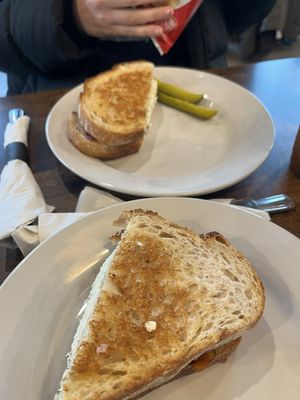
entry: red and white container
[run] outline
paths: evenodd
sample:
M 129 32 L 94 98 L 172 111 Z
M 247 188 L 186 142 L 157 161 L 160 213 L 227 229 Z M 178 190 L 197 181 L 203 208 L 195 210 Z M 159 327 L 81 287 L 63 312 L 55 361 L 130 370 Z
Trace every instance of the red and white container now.
M 192 17 L 201 4 L 202 4 L 203 0 L 171 0 L 170 4 L 174 9 L 174 15 L 168 20 L 162 22 L 158 24 L 163 27 L 163 33 L 161 37 L 151 38 L 154 44 L 158 50 L 161 55 L 165 54 L 169 51 L 176 41 Z

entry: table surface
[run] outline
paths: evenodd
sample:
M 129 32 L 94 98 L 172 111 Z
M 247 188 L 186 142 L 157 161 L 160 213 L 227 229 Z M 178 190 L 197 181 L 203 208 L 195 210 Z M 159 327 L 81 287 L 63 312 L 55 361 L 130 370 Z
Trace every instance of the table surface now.
M 281 193 L 287 193 L 294 201 L 296 206 L 294 210 L 272 216 L 272 221 L 300 238 L 300 179 L 290 169 L 290 162 L 293 145 L 300 122 L 300 58 L 267 61 L 223 69 L 216 69 L 208 71 L 222 76 L 239 84 L 246 88 L 258 97 L 265 105 L 269 111 L 275 124 L 276 134 L 274 146 L 267 160 L 253 173 L 247 178 L 235 185 L 222 191 L 200 197 L 208 199 L 216 197 L 233 198 L 256 198 Z M 22 107 L 31 118 L 31 123 L 29 135 L 29 155 L 31 168 L 48 204 L 54 205 L 57 212 L 74 211 L 80 191 L 87 185 L 95 186 L 78 177 L 66 168 L 56 159 L 48 146 L 45 135 L 45 120 L 51 108 L 55 103 L 67 90 L 63 89 L 47 92 L 6 97 L 0 99 L 0 142 L 3 143 L 3 133 L 7 122 L 8 110 L 14 107 Z M 19 250 L 0 248 L 0 284 L 23 258 Z M 0 152 L 0 171 L 4 165 L 4 153 L 1 145 Z M 124 200 L 130 200 L 137 197 L 113 193 Z

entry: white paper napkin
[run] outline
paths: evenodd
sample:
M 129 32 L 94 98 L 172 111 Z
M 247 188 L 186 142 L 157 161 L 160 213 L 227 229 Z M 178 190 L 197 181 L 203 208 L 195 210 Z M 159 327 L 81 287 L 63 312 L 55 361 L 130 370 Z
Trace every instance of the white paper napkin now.
M 18 142 L 24 143 L 27 148 L 28 144 L 28 132 L 30 123 L 30 119 L 28 116 L 24 116 L 20 118 L 13 124 L 9 123 L 8 123 L 6 127 L 6 129 L 4 133 L 4 147 L 8 147 L 6 146 L 11 143 Z
M 44 213 L 39 215 L 38 220 L 38 224 L 35 226 L 22 226 L 13 233 L 13 238 L 24 255 L 27 254 L 42 241 L 56 233 L 65 227 L 84 217 L 90 212 L 122 202 L 122 200 L 104 191 L 89 187 L 85 187 L 80 194 L 76 208 L 76 212 L 70 213 Z M 269 219 L 268 213 L 261 211 L 258 213 L 256 212 L 260 210 L 253 210 L 248 208 L 246 209 L 264 218 Z M 230 204 L 232 199 L 215 199 L 215 201 Z
M 39 214 L 53 211 L 54 207 L 47 205 L 45 201 L 42 193 L 29 167 L 24 161 L 16 159 L 8 162 L 2 170 L 0 181 L 0 240 L 9 238 L 14 231 L 20 226 L 26 224 L 30 224 Z M 14 142 L 21 142 L 27 145 L 27 136 L 29 124 L 29 117 L 25 116 L 18 119 L 15 124 L 8 123 L 4 135 L 4 147 Z
M 37 225 L 21 226 L 12 233 L 13 238 L 23 255 L 27 255 L 32 250 L 41 242 L 59 231 L 65 227 L 82 218 L 90 212 L 93 212 L 99 209 L 122 202 L 122 200 L 106 192 L 90 187 L 85 187 L 80 193 L 76 207 L 75 212 L 65 213 L 43 213 L 39 215 Z
M 98 210 L 105 207 L 120 203 L 122 200 L 104 191 L 100 190 L 87 186 L 80 193 L 76 207 L 75 212 L 90 212 Z

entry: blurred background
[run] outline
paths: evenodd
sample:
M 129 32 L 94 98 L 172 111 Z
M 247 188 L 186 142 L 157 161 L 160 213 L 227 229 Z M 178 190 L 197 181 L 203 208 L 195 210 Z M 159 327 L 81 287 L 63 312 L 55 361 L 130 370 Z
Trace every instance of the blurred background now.
M 277 0 L 273 9 L 261 24 L 256 25 L 238 37 L 230 38 L 227 55 L 227 61 L 229 66 L 238 65 L 249 62 L 256 62 L 265 60 L 292 57 L 300 57 L 300 0 Z
M 227 60 L 228 66 L 237 66 L 243 64 L 267 60 L 294 57 L 300 57 L 300 0 L 278 0 L 270 13 L 261 24 L 254 26 L 250 29 L 239 36 L 230 38 L 227 53 Z M 6 75 L 0 71 L 0 97 L 6 97 L 7 87 Z

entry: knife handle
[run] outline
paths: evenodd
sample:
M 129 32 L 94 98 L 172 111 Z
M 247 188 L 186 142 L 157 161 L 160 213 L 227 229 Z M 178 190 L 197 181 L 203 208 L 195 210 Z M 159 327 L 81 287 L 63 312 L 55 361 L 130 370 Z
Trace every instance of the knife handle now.
M 283 212 L 288 211 L 295 207 L 294 203 L 290 197 L 285 194 L 277 194 L 279 195 L 275 195 L 255 200 L 257 207 L 258 208 L 262 210 L 266 211 L 272 214 L 273 213 Z
M 294 208 L 295 204 L 291 198 L 285 194 L 277 194 L 279 195 L 274 195 L 257 199 L 246 199 L 234 200 L 230 203 L 232 204 L 240 206 L 248 207 L 265 211 L 271 214 L 288 211 Z

